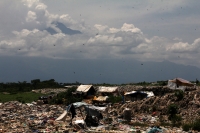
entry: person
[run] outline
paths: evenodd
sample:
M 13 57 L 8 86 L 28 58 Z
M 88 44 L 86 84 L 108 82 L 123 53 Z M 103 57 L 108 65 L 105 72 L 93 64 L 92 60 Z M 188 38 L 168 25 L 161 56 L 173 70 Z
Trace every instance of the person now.
M 125 102 L 125 92 L 123 90 L 122 99 L 122 104 L 126 103 Z
M 76 113 L 74 105 L 72 103 L 70 110 L 72 117 L 72 119 L 71 120 L 76 116 Z M 71 122 L 72 122 L 73 121 L 71 121 Z
M 68 110 L 71 114 L 71 123 L 69 124 L 72 124 L 72 121 L 75 116 L 76 116 L 76 112 L 75 108 L 73 104 L 70 104 L 67 108 L 67 112 Z

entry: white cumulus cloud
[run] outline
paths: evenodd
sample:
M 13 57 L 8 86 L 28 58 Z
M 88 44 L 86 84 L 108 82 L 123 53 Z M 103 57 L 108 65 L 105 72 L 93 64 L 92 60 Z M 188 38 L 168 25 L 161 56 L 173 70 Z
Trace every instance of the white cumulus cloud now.
M 39 56 L 53 58 L 71 58 L 69 59 L 83 58 L 132 58 L 145 61 L 158 61 L 169 60 L 186 64 L 192 61 L 190 59 L 197 59 L 200 55 L 200 38 L 198 38 L 192 43 L 185 42 L 179 38 L 175 38 L 171 40 L 167 38 L 158 36 L 148 37 L 143 32 L 141 29 L 133 24 L 125 22 L 119 28 L 101 24 L 95 24 L 94 26 L 88 25 L 83 19 L 79 22 L 75 20 L 68 13 L 59 15 L 60 14 L 49 13 L 47 5 L 46 5 L 38 0 L 24 0 L 17 2 L 13 2 L 9 0 L 1 3 L 10 7 L 0 6 L 0 15 L 1 19 L 0 32 L 0 55 L 9 55 L 32 56 Z M 56 26 L 54 22 L 59 22 L 72 29 L 81 31 L 82 34 L 69 35 L 65 34 Z M 57 34 L 51 34 L 44 29 L 49 27 L 57 31 Z M 195 62 L 200 64 L 200 61 L 195 60 Z

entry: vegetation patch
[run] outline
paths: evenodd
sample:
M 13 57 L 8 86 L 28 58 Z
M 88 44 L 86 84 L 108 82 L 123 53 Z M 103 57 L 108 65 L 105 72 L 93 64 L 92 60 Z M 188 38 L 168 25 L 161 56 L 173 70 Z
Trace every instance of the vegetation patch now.
M 184 92 L 181 90 L 176 90 L 175 93 L 175 95 L 178 101 L 183 99 L 184 95 Z
M 0 93 L 0 102 L 1 102 L 5 103 L 3 102 L 14 101 L 18 101 L 24 103 L 28 103 L 38 100 L 39 97 L 43 95 L 44 94 L 39 93 L 27 92 L 20 92 L 22 93 L 8 94 Z
M 82 97 L 76 97 L 72 95 L 73 94 L 71 93 L 76 91 L 76 87 L 71 87 L 73 88 L 69 88 L 66 92 L 62 92 L 58 94 L 56 95 L 58 96 L 53 97 L 51 101 L 50 100 L 50 104 L 63 104 L 67 105 L 73 103 L 82 101 Z
M 114 96 L 110 95 L 109 97 L 109 101 L 112 103 L 117 103 L 122 102 L 122 97 L 120 96 Z

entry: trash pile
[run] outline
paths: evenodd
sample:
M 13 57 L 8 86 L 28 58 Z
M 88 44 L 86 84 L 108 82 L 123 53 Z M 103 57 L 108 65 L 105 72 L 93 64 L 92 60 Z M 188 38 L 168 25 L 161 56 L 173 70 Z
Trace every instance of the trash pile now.
M 49 105 L 47 104 L 39 105 L 35 102 L 24 104 L 21 103 L 16 101 L 9 101 L 11 102 L 1 103 L 0 106 L 0 132 L 47 132 L 62 131 L 66 130 L 65 123 L 55 121 L 55 120 L 64 110 L 64 106 L 58 105 Z
M 159 96 L 149 97 L 149 98 L 136 101 L 130 101 L 121 106 L 120 105 L 114 108 L 118 108 L 118 114 L 122 113 L 125 108 L 130 108 L 132 112 L 132 116 L 138 115 L 141 114 L 151 114 L 153 113 L 153 108 L 156 108 L 156 112 L 154 112 L 159 117 L 166 118 L 167 116 L 167 110 L 169 105 L 172 104 L 176 104 L 178 107 L 178 112 L 182 117 L 184 122 L 185 121 L 191 121 L 199 117 L 200 109 L 199 110 L 200 104 L 200 92 L 198 88 L 197 90 L 189 91 L 184 92 L 184 96 L 183 99 L 179 100 L 177 100 L 177 97 L 173 94 L 175 93 L 167 93 L 163 96 Z
M 167 110 L 169 105 L 173 103 L 178 106 L 178 113 L 182 118 L 182 122 L 185 123 L 189 121 L 192 121 L 199 117 L 200 111 L 200 92 L 199 88 L 189 91 L 185 91 L 183 99 L 177 101 L 177 98 L 172 91 L 166 87 L 147 87 L 127 86 L 123 86 L 118 88 L 120 95 L 122 91 L 123 92 L 138 91 L 151 91 L 155 92 L 154 96 L 148 97 L 138 100 L 130 101 L 125 98 L 124 102 L 115 103 L 111 103 L 107 102 L 101 106 L 96 106 L 92 103 L 80 102 L 71 103 L 70 105 L 52 105 L 35 102 L 23 104 L 16 101 L 12 101 L 4 103 L 0 103 L 0 132 L 86 132 L 97 133 L 101 132 L 114 133 L 122 133 L 126 132 L 128 133 L 132 132 L 139 133 L 168 133 L 172 132 L 177 133 L 184 133 L 183 129 L 179 127 L 162 126 L 162 123 L 172 123 L 168 119 L 168 115 Z

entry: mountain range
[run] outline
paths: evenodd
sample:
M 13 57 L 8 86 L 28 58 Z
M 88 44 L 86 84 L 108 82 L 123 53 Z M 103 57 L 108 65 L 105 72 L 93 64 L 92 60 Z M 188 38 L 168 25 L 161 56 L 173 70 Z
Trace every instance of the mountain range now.
M 128 59 L 124 60 L 120 59 L 106 59 L 86 60 L 82 59 L 72 60 L 43 58 L 31 57 L 0 57 L 1 66 L 0 69 L 0 82 L 16 82 L 21 81 L 19 82 L 25 81 L 29 82 L 34 79 L 46 80 L 53 79 L 58 82 L 66 83 L 70 83 L 79 82 L 84 84 L 95 83 L 107 83 L 112 84 L 133 83 L 142 82 L 144 81 L 149 82 L 153 82 L 172 79 L 178 77 L 191 81 L 195 81 L 196 79 L 200 79 L 200 68 L 193 66 L 187 66 L 173 63 L 168 61 L 158 62 L 142 62 L 135 60 Z
M 67 27 L 62 23 L 58 22 L 55 22 L 52 24 L 56 25 L 54 26 L 61 30 L 62 33 L 70 35 L 78 34 L 82 34 L 81 33 L 80 31 L 71 29 Z M 45 29 L 46 31 L 53 35 L 53 34 L 57 34 L 58 32 L 54 29 L 51 27 L 49 27 Z

